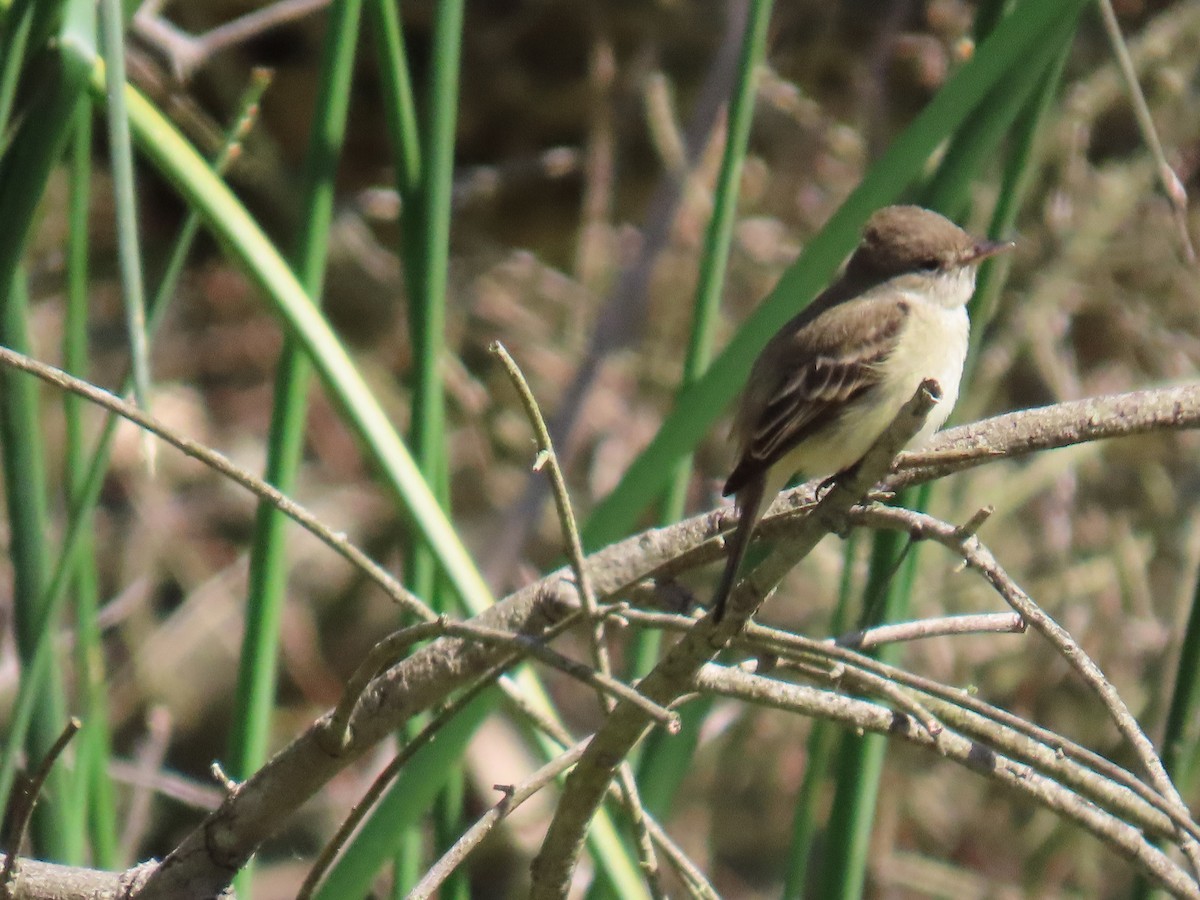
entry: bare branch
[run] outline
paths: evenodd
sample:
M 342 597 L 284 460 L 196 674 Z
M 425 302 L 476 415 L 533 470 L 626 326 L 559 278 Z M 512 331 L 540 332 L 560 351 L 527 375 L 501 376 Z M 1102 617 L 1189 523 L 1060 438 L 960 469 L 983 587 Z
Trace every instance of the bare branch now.
M 901 528 L 915 537 L 935 540 L 962 557 L 969 566 L 981 574 L 1027 623 L 1049 640 L 1056 649 L 1100 699 L 1119 730 L 1134 751 L 1155 789 L 1184 815 L 1189 815 L 1187 808 L 1166 771 L 1154 747 L 1112 684 L 1071 635 L 1039 607 L 1031 599 L 1002 568 L 987 548 L 974 536 L 963 539 L 961 531 L 926 514 L 875 505 L 855 512 L 855 518 L 872 521 L 875 526 Z M 1200 874 L 1200 844 L 1190 834 L 1180 830 L 1180 844 L 1196 872 Z
M 948 730 L 938 737 L 938 752 L 952 760 L 998 781 L 1086 828 L 1131 861 L 1150 878 L 1179 897 L 1200 898 L 1200 887 L 1164 853 L 1148 843 L 1140 830 L 1103 811 L 1025 765 Z M 720 695 L 844 723 L 853 729 L 885 734 L 922 746 L 932 746 L 935 739 L 906 716 L 868 702 L 797 685 L 787 684 L 710 663 L 697 672 L 696 687 Z
M 446 637 L 422 649 L 374 680 L 352 716 L 353 737 L 345 752 L 331 757 L 315 739 L 325 721 L 318 722 L 234 791 L 210 817 L 171 854 L 145 895 L 172 898 L 185 891 L 218 893 L 262 839 L 274 832 L 285 818 L 336 773 L 416 713 L 433 706 L 509 656 L 508 650 Z M 1200 422 L 1200 387 L 1193 385 L 1102 398 L 1008 415 L 952 430 L 934 438 L 933 449 L 964 450 L 972 458 L 899 474 L 909 483 L 1009 455 L 1124 434 L 1196 427 Z M 727 510 L 717 510 L 672 526 L 636 535 L 589 556 L 586 563 L 600 602 L 609 601 L 629 587 L 672 566 L 677 572 L 716 559 L 721 551 L 717 537 L 733 523 Z M 518 591 L 472 621 L 488 627 L 536 638 L 580 609 L 569 570 L 559 570 Z M 795 507 L 814 504 L 810 486 L 783 496 L 761 528 L 773 536 L 797 529 Z M 946 722 L 946 711 L 930 708 L 939 719 Z M 1103 416 L 1116 416 L 1116 423 L 1104 424 Z M 6 351 L 0 351 L 0 362 L 8 362 Z
M 344 844 L 402 770 L 403 766 L 443 728 L 512 664 L 520 659 L 515 655 L 485 673 L 477 682 L 452 702 L 444 707 L 415 737 L 405 743 L 402 749 L 376 778 L 366 793 L 355 805 L 341 825 L 322 849 L 297 893 L 296 900 L 309 900 Z
M 896 472 L 884 482 L 884 489 L 895 491 L 995 460 L 1097 440 L 1169 430 L 1195 429 L 1200 426 L 1200 383 L 1089 398 L 1005 414 L 943 431 L 934 436 L 927 447 L 918 452 L 901 454 L 895 464 Z
M 884 625 L 869 629 L 848 633 L 836 639 L 837 645 L 861 651 L 869 650 L 884 644 L 919 640 L 934 637 L 992 633 L 1024 633 L 1026 626 L 1020 616 L 1009 613 L 961 615 Z
M 919 430 L 938 393 L 936 384 L 925 382 L 859 464 L 855 473 L 829 490 L 812 516 L 806 518 L 777 551 L 740 583 L 730 595 L 722 622 L 714 623 L 710 615 L 696 622 L 639 684 L 640 692 L 666 706 L 690 689 L 694 674 L 743 628 L 750 616 L 791 565 L 811 549 L 826 532 L 843 520 L 845 513 L 881 476 L 898 450 Z M 570 774 L 539 854 L 534 860 L 531 896 L 538 898 L 564 897 L 590 821 L 619 764 L 647 730 L 645 713 L 622 701 L 599 730 Z
M 476 821 L 430 869 L 408 895 L 409 900 L 426 900 L 434 895 L 439 887 L 469 853 L 489 834 L 496 824 L 522 803 L 575 763 L 583 754 L 588 742 L 584 741 L 544 765 L 519 786 L 506 789 L 501 800 Z

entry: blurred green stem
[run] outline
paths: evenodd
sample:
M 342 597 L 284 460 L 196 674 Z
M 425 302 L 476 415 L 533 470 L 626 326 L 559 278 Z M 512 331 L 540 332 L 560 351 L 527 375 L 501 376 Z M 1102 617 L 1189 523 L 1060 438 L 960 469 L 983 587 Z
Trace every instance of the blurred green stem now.
M 461 45 L 464 10 L 463 0 L 440 0 L 433 26 L 433 49 L 421 153 L 416 158 L 408 140 L 396 147 L 398 187 L 407 203 L 403 219 L 403 248 L 406 252 L 409 292 L 409 319 L 412 336 L 414 367 L 411 377 L 412 415 L 410 442 L 416 463 L 449 517 L 448 464 L 442 362 L 445 351 L 445 318 Z M 406 561 L 406 585 L 418 595 L 430 598 L 436 612 L 452 610 L 451 595 L 438 573 L 429 546 L 414 533 Z M 445 850 L 461 831 L 463 785 L 461 772 L 453 770 L 438 801 L 436 816 L 437 852 Z M 469 884 L 464 873 L 456 873 L 442 888 L 447 900 L 469 896 Z M 424 870 L 400 858 L 397 865 L 397 874 Z M 413 886 L 395 878 L 394 895 L 400 896 Z M 410 111 L 402 104 L 392 115 L 407 119 Z M 413 169 L 419 169 L 420 181 L 410 180 Z M 403 82 L 397 85 L 398 96 L 404 97 Z
M 150 386 L 149 355 L 146 333 L 145 299 L 136 205 L 137 191 L 134 178 L 132 146 L 125 97 L 124 11 L 119 0 L 100 0 L 101 32 L 106 66 L 107 116 L 116 221 L 117 253 L 133 377 L 133 393 L 138 405 L 148 411 Z M 146 446 L 153 446 L 148 436 Z
M 273 505 L 259 503 L 250 560 L 249 594 L 230 749 L 231 776 L 245 779 L 265 760 L 268 750 L 278 664 L 280 624 L 287 585 L 287 520 Z M 362 0 L 339 0 L 331 5 L 306 163 L 303 224 L 293 259 L 298 278 L 310 297 L 321 298 L 324 278 L 329 231 L 334 203 L 336 170 L 345 131 Z M 299 341 L 290 333 L 285 339 L 277 370 L 265 479 L 284 493 L 293 491 L 304 445 L 308 391 L 313 369 Z M 238 895 L 245 898 L 249 889 L 250 867 L 245 868 L 237 879 Z
M 0 375 L 0 428 L 10 540 L 9 549 L 13 574 L 13 610 L 16 640 L 23 680 L 36 678 L 35 660 L 40 638 L 56 630 L 57 618 L 45 605 L 44 589 L 49 559 L 45 468 L 37 381 L 29 376 L 6 368 Z M 32 831 L 38 854 L 62 862 L 77 862 L 82 854 L 82 836 L 65 809 L 69 799 L 67 771 L 62 765 L 53 767 L 34 814 Z M 68 718 L 61 669 L 48 666 L 32 700 L 38 714 L 29 721 L 25 748 L 30 767 L 37 765 L 56 742 Z M 27 355 L 30 349 L 27 328 L 28 301 L 24 274 L 18 271 L 12 279 L 0 313 L 0 343 Z
M 114 794 L 109 769 L 111 758 L 111 740 L 103 641 L 98 620 L 99 586 L 92 537 L 93 516 L 90 507 L 79 513 L 84 536 L 73 568 L 75 593 L 76 655 L 83 728 L 77 738 L 72 812 L 79 820 L 78 828 L 91 835 L 91 854 L 98 867 L 115 868 L 120 864 Z M 78 377 L 87 378 L 89 367 L 88 340 L 88 267 L 89 245 L 88 214 L 91 178 L 92 108 L 86 97 L 77 104 L 71 162 L 68 208 L 69 228 L 67 254 L 67 306 L 63 347 L 64 369 Z M 88 467 L 84 401 L 69 392 L 63 396 L 66 425 L 66 448 L 64 476 L 69 509 L 81 509 Z

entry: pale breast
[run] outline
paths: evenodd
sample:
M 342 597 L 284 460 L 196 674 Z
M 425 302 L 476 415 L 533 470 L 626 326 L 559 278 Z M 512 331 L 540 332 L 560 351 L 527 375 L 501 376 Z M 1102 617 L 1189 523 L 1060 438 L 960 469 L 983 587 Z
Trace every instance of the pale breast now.
M 770 497 L 782 487 L 793 473 L 800 471 L 807 477 L 823 477 L 834 474 L 855 464 L 896 417 L 900 409 L 915 393 L 921 382 L 928 378 L 935 379 L 941 388 L 942 398 L 930 413 L 922 429 L 908 446 L 920 446 L 946 421 L 956 401 L 969 338 L 969 320 L 964 306 L 948 308 L 909 296 L 909 318 L 901 332 L 895 348 L 880 364 L 883 376 L 879 384 L 856 400 L 833 422 L 808 437 L 772 467 L 768 475 L 766 496 Z
M 965 306 L 951 308 L 913 300 L 910 312 L 910 319 L 895 349 L 882 364 L 890 398 L 880 404 L 892 411 L 891 416 L 911 397 L 924 379 L 931 378 L 937 380 L 942 392 L 942 398 L 930 413 L 924 426 L 909 446 L 920 446 L 946 421 L 958 397 L 961 377 L 969 340 L 969 321 Z

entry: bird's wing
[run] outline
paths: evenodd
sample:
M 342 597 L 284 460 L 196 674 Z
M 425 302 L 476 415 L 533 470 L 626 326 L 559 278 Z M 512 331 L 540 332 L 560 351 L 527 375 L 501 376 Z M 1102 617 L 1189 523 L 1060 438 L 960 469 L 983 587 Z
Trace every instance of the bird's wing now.
M 880 365 L 895 345 L 896 338 L 909 313 L 909 302 L 886 296 L 875 296 L 839 303 L 807 321 L 794 320 L 798 327 L 786 327 L 766 346 L 759 357 L 735 417 L 734 431 L 741 440 L 740 458 L 723 491 L 728 496 L 765 471 L 806 438 L 836 418 L 846 405 L 877 385 Z M 754 377 L 765 372 L 779 373 L 773 378 Z

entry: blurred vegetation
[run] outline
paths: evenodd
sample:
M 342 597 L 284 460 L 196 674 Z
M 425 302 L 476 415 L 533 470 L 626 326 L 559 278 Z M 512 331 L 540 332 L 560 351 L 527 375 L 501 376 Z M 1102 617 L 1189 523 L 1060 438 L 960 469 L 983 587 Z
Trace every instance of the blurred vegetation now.
M 529 424 L 487 345 L 500 339 L 518 361 L 552 424 L 578 514 L 585 522 L 659 430 L 679 391 L 724 138 L 724 117 L 746 3 L 573 3 L 544 1 L 466 4 L 455 110 L 432 104 L 442 3 L 401 3 L 400 22 L 419 127 L 449 114 L 453 147 L 442 147 L 444 172 L 395 173 L 397 131 L 372 2 L 342 52 L 353 54 L 344 144 L 323 175 L 313 167 L 332 11 L 303 16 L 221 50 L 177 81 L 180 46 L 137 22 L 126 35 L 127 76 L 207 158 L 217 155 L 257 65 L 274 73 L 225 178 L 320 303 L 375 398 L 402 435 L 414 434 L 413 373 L 440 379 L 445 421 L 414 456 L 497 597 L 562 561 L 562 538 L 550 503 L 536 503 Z M 34 854 L 108 866 L 167 853 L 219 796 L 207 773 L 213 759 L 229 760 L 256 509 L 251 496 L 168 450 L 149 472 L 141 437 L 120 425 L 88 530 L 92 566 L 74 570 L 69 636 L 93 632 L 95 656 L 69 665 L 70 641 L 59 640 L 57 680 L 31 715 L 34 733 L 58 734 L 64 708 L 103 716 L 105 735 L 73 749 L 73 773 L 92 752 L 116 788 L 75 842 L 50 843 L 57 820 L 35 835 Z M 1015 215 L 1016 252 L 954 419 L 960 423 L 1001 411 L 1192 378 L 1200 355 L 1200 292 L 1095 9 L 1085 8 L 1021 177 Z M 1200 559 L 1197 436 L 1174 434 L 1092 444 L 959 474 L 933 494 L 931 511 L 953 522 L 995 505 L 983 536 L 1007 568 L 1098 660 L 1155 741 L 1161 738 Z M 972 53 L 977 6 L 960 0 L 778 4 L 772 13 L 738 194 L 714 343 L 724 347 L 801 252 Z M 1125 896 L 1134 880 L 1127 864 L 1088 836 L 962 770 L 895 747 L 883 769 L 866 876 L 870 896 Z M 129 366 L 109 138 L 98 102 L 95 128 L 46 134 L 44 189 L 26 245 L 0 235 L 14 286 L 5 296 L 3 342 L 59 363 L 84 345 L 87 377 L 117 389 Z M 266 467 L 286 315 L 227 245 L 201 231 L 151 337 L 149 406 L 156 415 L 257 473 Z M 806 772 L 811 722 L 717 703 L 694 729 L 695 757 L 663 822 L 727 897 L 777 896 L 791 865 L 793 802 Z M 276 749 L 330 705 L 367 648 L 398 625 L 396 610 L 307 534 L 289 525 L 272 707 L 258 714 L 265 744 Z M 1061 660 L 1034 637 L 989 636 L 922 641 L 903 650 L 904 665 L 1129 762 L 1108 720 Z M 4 612 L 3 709 L 14 701 L 26 651 L 18 593 L 45 589 L 84 465 L 78 441 L 94 441 L 100 417 L 85 407 L 65 422 L 57 396 L 21 409 L 30 418 L 5 425 L 6 466 L 22 436 L 48 487 L 43 502 L 7 519 L 13 555 L 0 562 L 0 607 Z M 411 564 L 417 532 L 336 396 L 323 387 L 310 392 L 291 493 L 395 572 Z M 1189 194 L 1200 188 L 1200 5 L 1126 0 L 1115 4 L 1168 158 Z M 293 896 L 311 858 L 390 754 L 386 748 L 341 776 L 263 849 L 252 890 L 257 898 Z M 827 635 L 842 576 L 865 581 L 870 547 L 827 539 L 782 587 L 761 618 L 810 635 Z M 541 761 L 522 727 L 483 712 L 463 732 L 461 814 L 466 822 Z M 481 896 L 520 896 L 548 809 L 534 802 L 482 847 L 459 891 Z M 153 292 L 191 207 L 144 154 L 135 169 L 140 265 Z M 997 609 L 998 598 L 935 551 L 919 556 L 910 616 Z M 60 81 L 43 85 L 33 54 L 0 121 L 0 204 L 5 210 L 32 121 Z M 1012 127 L 951 200 L 964 226 L 986 232 L 1020 129 Z M 730 456 L 723 419 L 707 431 L 680 499 L 688 514 L 714 507 Z M 156 21 L 198 36 L 260 3 L 169 4 Z M 596 727 L 595 705 L 579 685 L 547 673 L 543 681 L 574 734 Z M 416 298 L 445 238 L 441 322 L 415 319 Z M 415 829 L 418 858 L 450 837 L 457 814 Z M 0 6 L 6 48 L 32 3 Z M 46 559 L 20 559 L 22 529 L 44 534 Z M 936 154 L 904 199 L 937 193 Z M 423 574 L 452 610 L 461 587 Z M 430 228 L 417 256 L 405 216 Z M 818 823 L 826 821 L 833 787 L 817 787 Z M 446 235 L 426 204 L 443 189 Z M 649 495 L 626 519 L 652 524 Z M 43 806 L 63 814 L 65 781 Z M 622 665 L 637 653 L 622 636 L 615 650 Z M 437 165 L 438 147 L 423 143 L 422 166 Z M 61 4 L 66 23 L 85 3 Z

